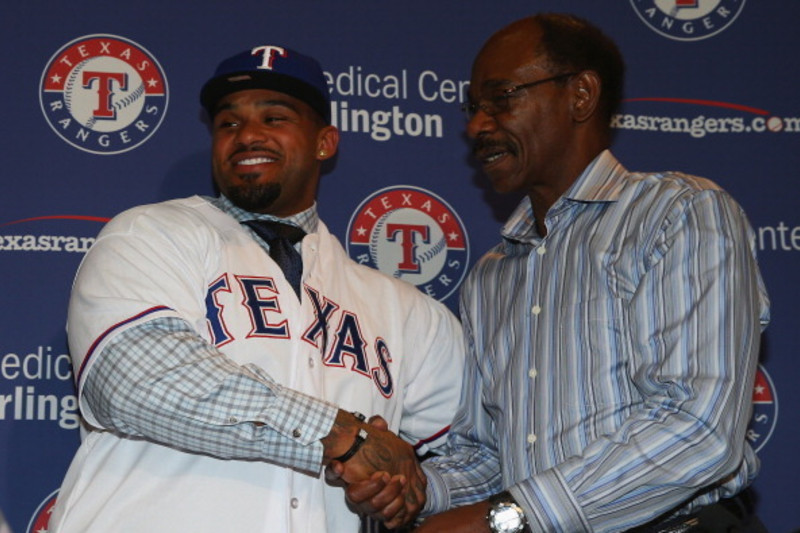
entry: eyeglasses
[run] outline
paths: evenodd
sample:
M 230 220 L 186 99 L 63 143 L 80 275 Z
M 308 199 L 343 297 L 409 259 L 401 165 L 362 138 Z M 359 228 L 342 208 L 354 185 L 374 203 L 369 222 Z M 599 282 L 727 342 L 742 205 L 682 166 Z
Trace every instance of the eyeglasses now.
M 507 112 L 510 108 L 510 102 L 513 96 L 522 90 L 542 84 L 559 80 L 574 76 L 578 72 L 569 72 L 543 79 L 517 85 L 498 91 L 491 95 L 476 102 L 464 102 L 461 107 L 468 120 L 471 120 L 479 110 L 492 117 L 501 113 Z

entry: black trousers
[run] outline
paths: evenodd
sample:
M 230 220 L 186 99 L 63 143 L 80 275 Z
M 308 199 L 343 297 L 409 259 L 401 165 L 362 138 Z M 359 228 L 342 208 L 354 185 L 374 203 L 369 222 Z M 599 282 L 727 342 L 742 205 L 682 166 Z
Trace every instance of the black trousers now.
M 691 514 L 677 517 L 663 521 L 657 520 L 651 523 L 629 530 L 628 533 L 769 533 L 755 514 L 751 495 L 746 492 L 739 495 L 699 509 Z

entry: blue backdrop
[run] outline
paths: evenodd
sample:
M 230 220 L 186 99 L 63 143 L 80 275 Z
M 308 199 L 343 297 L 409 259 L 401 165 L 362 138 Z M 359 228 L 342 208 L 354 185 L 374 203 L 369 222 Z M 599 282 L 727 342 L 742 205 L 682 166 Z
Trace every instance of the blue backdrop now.
M 518 199 L 494 195 L 470 162 L 459 107 L 473 56 L 487 36 L 510 21 L 539 10 L 569 10 L 596 22 L 618 41 L 628 64 L 625 106 L 615 120 L 615 154 L 632 170 L 681 170 L 711 178 L 730 191 L 746 209 L 758 234 L 759 259 L 773 303 L 773 319 L 764 341 L 749 436 L 764 464 L 756 484 L 760 514 L 772 532 L 790 532 L 800 527 L 797 481 L 800 471 L 800 421 L 797 353 L 800 325 L 792 308 L 800 297 L 800 216 L 796 168 L 800 167 L 800 109 L 796 92 L 800 75 L 797 39 L 800 2 L 725 0 L 540 0 L 460 0 L 385 2 L 342 0 L 337 2 L 229 0 L 107 2 L 78 0 L 63 2 L 27 1 L 4 4 L 0 27 L 3 80 L 0 91 L 6 119 L 0 147 L 6 186 L 0 198 L 0 279 L 4 279 L 0 328 L 0 506 L 14 532 L 45 531 L 48 510 L 79 440 L 79 425 L 64 328 L 69 289 L 76 267 L 105 220 L 130 206 L 193 194 L 212 194 L 208 133 L 200 118 L 199 89 L 220 59 L 256 44 L 281 43 L 318 56 L 329 76 L 336 122 L 342 131 L 340 154 L 322 181 L 320 212 L 355 257 L 364 250 L 351 230 L 366 205 L 385 194 L 411 192 L 453 215 L 461 246 L 448 248 L 447 265 L 432 261 L 414 282 L 455 309 L 462 272 L 498 239 L 499 227 Z M 128 85 L 110 97 L 101 91 L 122 80 Z

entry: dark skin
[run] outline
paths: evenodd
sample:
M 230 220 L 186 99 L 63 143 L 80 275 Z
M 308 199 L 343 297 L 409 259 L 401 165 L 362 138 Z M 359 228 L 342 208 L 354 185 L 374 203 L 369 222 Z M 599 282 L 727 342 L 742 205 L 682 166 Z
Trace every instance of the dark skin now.
M 329 125 L 306 103 L 287 94 L 263 89 L 252 89 L 232 93 L 221 99 L 216 108 L 212 122 L 212 171 L 215 182 L 222 193 L 238 206 L 252 212 L 285 217 L 304 211 L 312 206 L 316 198 L 322 162 L 335 155 L 338 145 L 338 129 Z M 425 483 L 413 448 L 390 431 L 385 423 L 365 424 L 349 413 L 340 409 L 329 434 L 320 440 L 323 446 L 323 466 L 330 464 L 338 473 L 338 478 L 347 483 L 373 478 L 385 480 L 384 486 L 391 490 L 391 497 L 379 500 L 394 514 L 417 512 L 424 501 Z M 367 429 L 368 437 L 357 453 L 344 464 L 333 461 L 351 447 L 360 428 Z
M 599 110 L 600 77 L 594 71 L 581 71 L 561 82 L 544 83 L 512 94 L 507 111 L 490 115 L 480 108 L 467 125 L 467 133 L 474 143 L 473 153 L 497 192 L 522 192 L 528 196 L 532 205 L 538 233 L 542 237 L 548 234 L 545 219 L 547 212 L 575 181 L 591 161 L 610 144 L 610 131 Z M 522 19 L 502 29 L 488 40 L 473 63 L 470 91 L 470 100 L 479 104 L 504 89 L 564 73 L 568 69 L 551 65 L 545 53 L 540 49 L 541 31 L 534 19 Z M 414 531 L 418 533 L 490 533 L 486 517 L 489 507 L 487 500 L 430 516 Z M 399 519 L 390 512 L 393 508 L 380 506 L 395 490 L 382 476 L 350 485 L 346 492 L 349 501 L 365 513 L 387 519 L 387 525 L 396 525 Z M 406 514 L 401 519 L 404 524 L 414 518 Z
M 467 125 L 467 134 L 475 143 L 475 156 L 497 192 L 523 192 L 530 198 L 540 235 L 547 235 L 543 220 L 550 207 L 572 184 L 592 160 L 610 144 L 609 136 L 598 111 L 598 101 L 601 87 L 599 77 L 593 71 L 582 71 L 562 82 L 545 83 L 513 94 L 508 112 L 493 116 L 479 111 Z M 474 62 L 471 81 L 470 96 L 475 102 L 495 87 L 505 88 L 562 73 L 568 69 L 550 66 L 546 56 L 538 47 L 541 32 L 534 21 L 523 19 L 494 35 L 486 44 Z
M 321 440 L 324 447 L 323 465 L 327 465 L 326 473 L 330 484 L 353 483 L 377 480 L 387 490 L 379 499 L 383 509 L 398 521 L 405 516 L 418 513 L 425 501 L 425 477 L 420 468 L 413 447 L 388 430 L 388 426 L 382 418 L 378 417 L 371 419 L 369 424 L 365 424 L 349 413 L 340 410 L 330 433 Z M 366 428 L 368 435 L 364 443 L 356 454 L 344 463 L 332 460 L 347 451 L 353 443 L 360 428 Z
M 335 155 L 338 145 L 338 129 L 324 124 L 321 118 L 304 102 L 281 92 L 257 89 L 233 92 L 220 100 L 212 121 L 212 173 L 219 190 L 237 205 L 249 211 L 283 217 L 298 213 L 312 206 L 315 200 L 320 176 L 321 162 Z
M 421 469 L 411 446 L 396 437 L 388 428 L 386 421 L 377 415 L 369 420 L 368 429 L 369 436 L 358 453 L 344 464 L 337 461 L 330 461 L 327 455 L 323 462 L 326 466 L 326 478 L 331 485 L 345 486 L 347 492 L 352 487 L 370 487 L 372 501 L 370 512 L 365 508 L 358 506 L 361 511 L 385 522 L 388 527 L 393 528 L 406 523 L 419 513 L 425 501 L 426 479 Z M 353 437 L 349 440 L 351 444 L 359 427 L 366 427 L 362 425 L 353 428 Z M 337 432 L 340 416 L 337 416 L 337 421 L 331 434 Z M 343 433 L 348 434 L 351 428 L 343 429 Z M 343 418 L 352 417 L 348 412 Z M 342 454 L 335 452 L 331 456 L 337 456 Z M 321 441 L 326 445 L 326 438 Z

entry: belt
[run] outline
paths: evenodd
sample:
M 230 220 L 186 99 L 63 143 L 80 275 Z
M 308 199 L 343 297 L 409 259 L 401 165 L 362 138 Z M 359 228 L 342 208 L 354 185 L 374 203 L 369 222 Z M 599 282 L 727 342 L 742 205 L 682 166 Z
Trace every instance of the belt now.
M 629 533 L 708 533 L 738 531 L 767 532 L 753 512 L 748 494 L 741 494 L 732 498 L 721 500 L 717 503 L 702 507 L 691 514 L 674 517 L 667 520 L 655 521 L 627 531 Z

